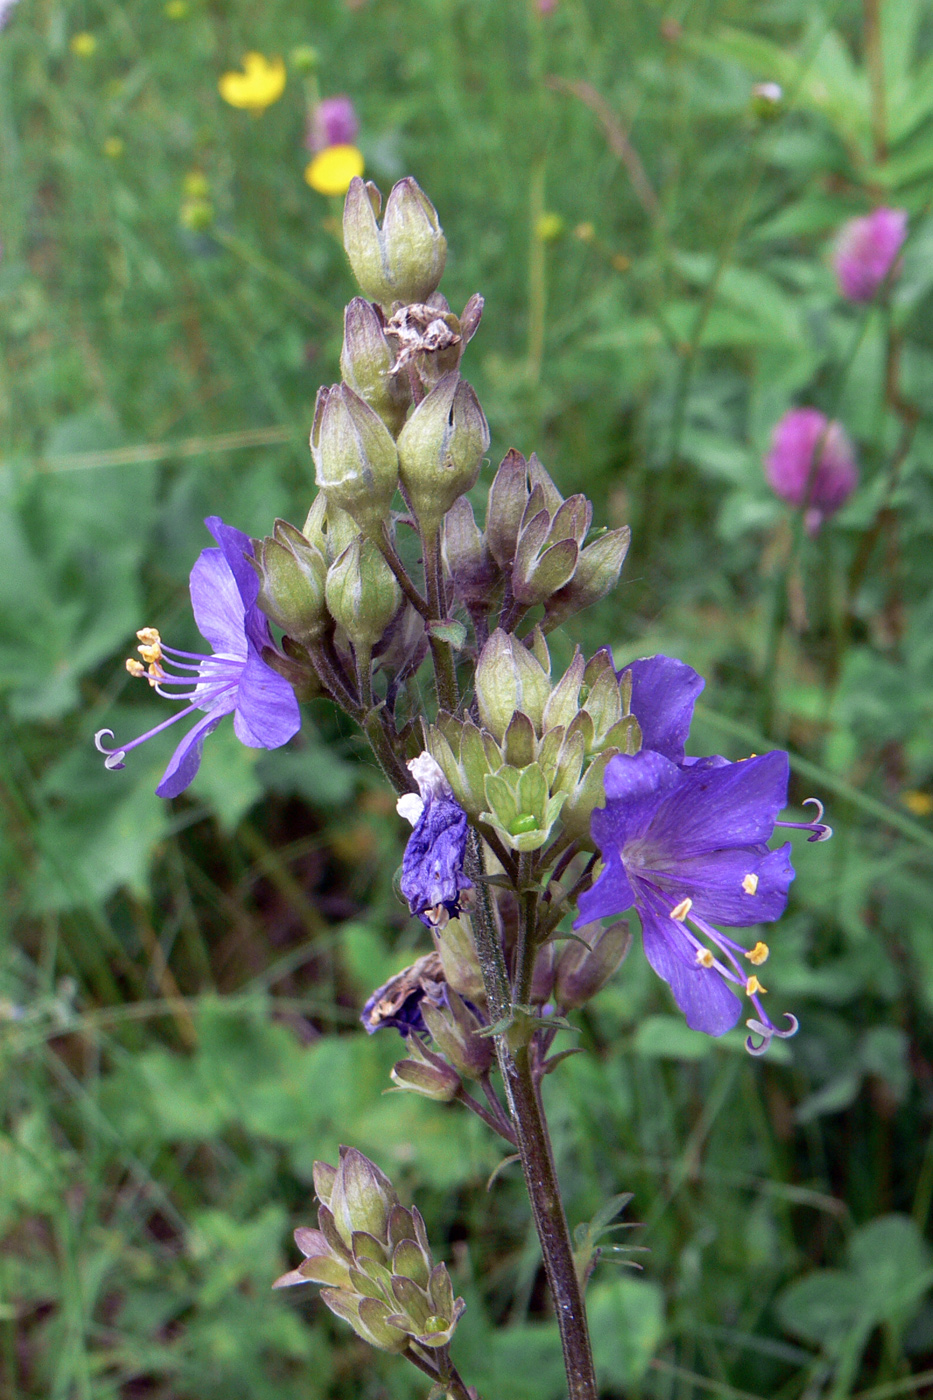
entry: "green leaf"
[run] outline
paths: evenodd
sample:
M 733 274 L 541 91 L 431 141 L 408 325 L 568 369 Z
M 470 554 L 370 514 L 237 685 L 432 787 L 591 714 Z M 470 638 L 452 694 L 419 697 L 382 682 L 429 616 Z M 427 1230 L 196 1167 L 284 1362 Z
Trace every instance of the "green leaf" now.
M 600 1281 L 592 1285 L 587 1294 L 587 1311 L 597 1372 L 603 1385 L 622 1391 L 638 1382 L 645 1374 L 662 1338 L 664 1330 L 663 1296 L 658 1284 L 622 1273 L 612 1280 Z

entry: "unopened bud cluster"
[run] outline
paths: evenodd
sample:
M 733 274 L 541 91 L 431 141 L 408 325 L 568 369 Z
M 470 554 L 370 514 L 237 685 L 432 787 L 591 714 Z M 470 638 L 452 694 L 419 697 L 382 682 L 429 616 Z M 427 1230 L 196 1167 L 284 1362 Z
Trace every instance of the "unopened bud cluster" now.
M 614 753 L 638 751 L 640 735 L 607 652 L 587 663 L 578 655 L 563 679 L 553 685 L 545 635 L 567 618 L 605 596 L 617 581 L 630 540 L 627 528 L 592 535 L 592 505 L 581 493 L 564 498 L 538 459 L 509 451 L 492 477 L 481 522 L 470 500 L 490 445 L 489 428 L 474 389 L 460 374 L 461 356 L 481 321 L 482 298 L 474 295 L 458 317 L 438 290 L 447 244 L 433 206 L 411 178 L 396 184 L 384 206 L 376 188 L 356 178 L 348 191 L 344 219 L 344 246 L 362 292 L 346 308 L 340 364 L 343 380 L 319 390 L 310 438 L 318 493 L 302 531 L 282 521 L 255 549 L 262 610 L 283 632 L 286 657 L 311 669 L 321 689 L 362 721 L 377 709 L 388 747 L 397 755 L 396 782 L 403 787 L 402 764 L 424 747 L 421 727 L 407 716 L 424 709 L 415 675 L 428 654 L 448 657 L 448 685 L 427 743 L 466 812 L 481 831 L 497 833 L 506 848 L 521 853 L 539 850 L 558 829 L 585 843 L 605 764 Z M 470 627 L 475 635 L 476 680 L 457 675 L 457 666 L 471 655 Z M 423 575 L 408 574 L 402 559 L 413 551 L 423 562 Z M 476 698 L 472 713 L 455 701 L 461 686 Z
M 404 1209 L 391 1182 L 372 1161 L 353 1148 L 340 1147 L 338 1167 L 316 1161 L 313 1170 L 315 1189 L 320 1202 L 317 1228 L 297 1228 L 294 1238 L 305 1259 L 297 1268 L 276 1280 L 275 1288 L 314 1282 L 325 1284 L 320 1297 L 333 1313 L 347 1321 L 361 1338 L 379 1350 L 402 1352 L 413 1342 L 432 1350 L 447 1346 L 465 1306 L 462 1298 L 455 1298 L 446 1265 L 433 1262 L 423 1220 L 417 1208 Z

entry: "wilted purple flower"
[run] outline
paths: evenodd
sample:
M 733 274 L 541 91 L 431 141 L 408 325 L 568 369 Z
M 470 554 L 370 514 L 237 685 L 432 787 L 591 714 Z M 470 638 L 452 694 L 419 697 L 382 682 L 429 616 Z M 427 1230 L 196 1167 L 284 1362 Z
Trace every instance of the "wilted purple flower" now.
M 126 667 L 134 676 L 146 676 L 157 693 L 167 698 L 188 700 L 185 709 L 117 750 L 107 750 L 103 740 L 115 737 L 105 728 L 94 737 L 98 750 L 106 755 L 107 769 L 122 769 L 127 752 L 199 709 L 206 715 L 191 728 L 176 749 L 155 792 L 165 798 L 178 796 L 193 780 L 200 764 L 203 741 L 225 715 L 233 712 L 236 737 L 248 747 L 274 749 L 284 744 L 300 727 L 300 712 L 292 686 L 263 660 L 263 649 L 273 647 L 268 623 L 256 605 L 260 580 L 249 562 L 254 550 L 249 536 L 211 516 L 205 523 L 220 547 L 203 550 L 190 574 L 190 592 L 195 621 L 214 651 L 212 655 L 193 654 L 164 646 L 157 631 L 149 627 L 138 632 L 143 663 L 131 658 Z
M 778 422 L 773 431 L 770 449 L 765 458 L 765 468 L 768 481 L 775 493 L 795 507 L 805 507 L 804 523 L 808 533 L 816 536 L 825 518 L 840 508 L 856 488 L 859 474 L 853 447 L 839 421 L 829 421 L 824 414 L 813 408 L 790 409 Z
M 472 882 L 462 873 L 468 829 L 467 815 L 457 802 L 441 769 L 430 755 L 425 752 L 409 762 L 408 766 L 419 788 L 420 796 L 409 793 L 400 798 L 397 805 L 400 814 L 412 823 L 414 829 L 405 849 L 400 886 L 412 912 L 429 927 L 442 927 L 460 911 L 460 892 L 472 887 Z
M 594 886 L 580 898 L 577 926 L 636 908 L 641 919 L 645 952 L 651 966 L 668 984 L 690 1027 L 717 1036 L 735 1026 L 743 1009 L 731 986 L 748 996 L 758 1014 L 746 1023 L 762 1042 L 745 1041 L 749 1050 L 760 1054 L 775 1036 L 793 1035 L 798 1022 L 788 1014 L 789 1029 L 777 1030 L 761 1006 L 762 988 L 755 971 L 768 957 L 768 947 L 759 941 L 750 951 L 712 925 L 739 927 L 777 919 L 785 908 L 788 886 L 794 875 L 787 844 L 773 852 L 767 845 L 786 800 L 789 767 L 786 753 L 774 752 L 735 764 L 718 757 L 675 763 L 658 752 L 645 749 L 633 756 L 620 755 L 610 760 L 605 774 L 606 807 L 593 812 L 592 831 L 605 865 Z M 744 969 L 740 957 L 752 964 Z
M 426 1000 L 434 1007 L 444 1007 L 448 1004 L 446 982 L 439 953 L 431 952 L 391 978 L 373 992 L 364 1005 L 361 1020 L 366 1030 L 371 1034 L 382 1028 L 394 1028 L 404 1037 L 413 1032 L 426 1035 L 427 1029 L 421 1010 L 422 1002 Z
M 351 98 L 343 94 L 323 99 L 317 103 L 309 118 L 305 144 L 309 151 L 316 153 L 330 146 L 353 145 L 359 130 L 359 124 Z
M 840 291 L 848 300 L 860 303 L 870 302 L 888 275 L 906 238 L 908 215 L 904 210 L 879 207 L 868 215 L 850 220 L 841 229 L 833 253 L 833 264 Z

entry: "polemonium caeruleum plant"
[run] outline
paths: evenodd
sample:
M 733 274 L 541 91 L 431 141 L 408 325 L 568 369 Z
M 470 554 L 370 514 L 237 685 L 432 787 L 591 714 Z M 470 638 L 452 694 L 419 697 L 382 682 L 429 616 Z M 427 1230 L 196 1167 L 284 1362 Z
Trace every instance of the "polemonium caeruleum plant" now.
M 360 724 L 412 830 L 402 859 L 401 894 L 428 932 L 424 955 L 367 999 L 363 1026 L 402 1035 L 406 1051 L 391 1073 L 395 1087 L 470 1109 L 520 1157 L 560 1330 L 571 1400 L 596 1400 L 584 1297 L 593 1258 L 574 1255 L 550 1145 L 540 1085 L 565 1057 L 551 1050 L 568 1013 L 584 1005 L 615 974 L 631 944 L 626 912 L 637 912 L 647 961 L 668 984 L 690 1027 L 719 1036 L 744 1018 L 753 1055 L 797 1028 L 789 1011 L 771 1019 L 761 978 L 769 949 L 754 930 L 781 917 L 793 875 L 788 845 L 770 845 L 778 826 L 800 825 L 817 841 L 831 834 L 822 821 L 786 823 L 788 756 L 777 751 L 736 763 L 684 751 L 702 678 L 675 657 L 655 656 L 616 666 L 607 647 L 586 659 L 578 649 L 561 677 L 553 675 L 547 635 L 615 587 L 628 548 L 628 530 L 592 531 L 593 508 L 581 493 L 564 499 L 538 459 L 510 450 L 493 476 L 481 525 L 469 500 L 490 442 L 487 419 L 459 364 L 483 312 L 477 295 L 458 317 L 438 291 L 447 247 L 435 210 L 413 179 L 394 186 L 382 217 L 380 193 L 357 177 L 347 192 L 344 244 L 362 292 L 347 306 L 340 383 L 320 390 L 310 435 L 318 492 L 301 530 L 282 520 L 259 542 L 212 517 L 207 523 L 220 548 L 205 550 L 191 572 L 193 614 L 214 653 L 206 657 L 172 650 L 149 628 L 128 668 L 184 708 L 152 733 L 200 711 L 170 762 L 157 792 L 177 797 L 195 776 L 204 739 L 227 713 L 243 743 L 273 749 L 299 728 L 298 700 L 323 694 Z M 443 1264 L 434 1264 L 420 1214 L 405 1208 L 376 1164 L 344 1147 L 337 1167 L 317 1163 L 318 1226 L 295 1232 L 304 1260 L 277 1285 L 324 1284 L 322 1300 L 372 1346 L 401 1354 L 457 1400 L 470 1395 L 448 1350 L 462 1308 Z M 103 730 L 97 744 L 116 768 L 148 734 L 110 751 Z M 412 572 L 403 561 L 403 535 L 415 535 L 421 566 Z

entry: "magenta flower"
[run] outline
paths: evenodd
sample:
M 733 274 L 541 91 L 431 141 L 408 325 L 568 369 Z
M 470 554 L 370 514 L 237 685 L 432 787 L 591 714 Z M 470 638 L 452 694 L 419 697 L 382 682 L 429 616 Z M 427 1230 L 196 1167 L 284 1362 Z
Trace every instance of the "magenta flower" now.
M 425 752 L 409 762 L 408 766 L 419 788 L 420 796 L 410 793 L 400 798 L 397 805 L 399 813 L 414 826 L 404 852 L 400 890 L 409 903 L 410 911 L 429 927 L 442 927 L 460 912 L 460 893 L 473 885 L 462 871 L 469 825 L 466 814 L 457 802 L 443 772 L 433 758 Z
M 907 211 L 880 207 L 868 215 L 849 220 L 840 231 L 833 253 L 833 264 L 841 294 L 850 301 L 861 303 L 870 302 L 891 270 L 906 238 L 908 217 Z
M 593 812 L 592 831 L 605 865 L 593 888 L 580 897 L 578 926 L 636 908 L 641 920 L 645 952 L 650 965 L 668 984 L 690 1027 L 717 1037 L 732 1028 L 742 1015 L 742 1005 L 733 988 L 750 999 L 756 1014 L 745 1023 L 761 1040 L 746 1039 L 749 1051 L 762 1054 L 774 1036 L 787 1037 L 798 1028 L 795 1018 L 787 1014 L 788 1029 L 778 1030 L 763 1009 L 757 969 L 767 960 L 768 947 L 759 941 L 749 950 L 713 925 L 741 927 L 778 919 L 785 908 L 789 883 L 794 878 L 789 843 L 774 851 L 767 847 L 786 799 L 789 767 L 786 753 L 774 752 L 735 764 L 718 757 L 678 763 L 646 748 L 634 756 L 620 755 L 610 760 L 605 774 L 606 807 Z
M 176 797 L 190 784 L 198 771 L 204 739 L 227 714 L 233 713 L 236 737 L 248 747 L 273 749 L 285 744 L 300 728 L 300 710 L 292 686 L 263 660 L 263 650 L 273 646 L 267 621 L 256 605 L 260 580 L 248 560 L 254 555 L 250 537 L 212 516 L 205 523 L 220 547 L 203 550 L 190 574 L 190 592 L 195 621 L 212 648 L 212 656 L 189 653 L 165 646 L 155 628 L 139 631 L 141 662 L 131 659 L 126 667 L 134 676 L 146 676 L 156 692 L 166 698 L 189 701 L 182 710 L 143 735 L 112 751 L 103 742 L 114 734 L 105 728 L 94 736 L 97 749 L 106 755 L 105 766 L 110 770 L 122 768 L 128 752 L 197 710 L 205 714 L 187 733 L 175 751 L 155 792 L 163 798 Z
M 805 508 L 804 521 L 808 533 L 816 536 L 825 518 L 840 508 L 856 488 L 859 474 L 853 448 L 840 423 L 828 420 L 824 414 L 814 408 L 790 409 L 779 421 L 773 431 L 770 450 L 765 458 L 765 468 L 768 481 L 775 493 L 793 506 Z
M 317 103 L 309 119 L 306 137 L 306 148 L 316 154 L 330 146 L 353 145 L 359 130 L 359 124 L 352 101 L 347 95 L 342 94 L 323 99 Z

